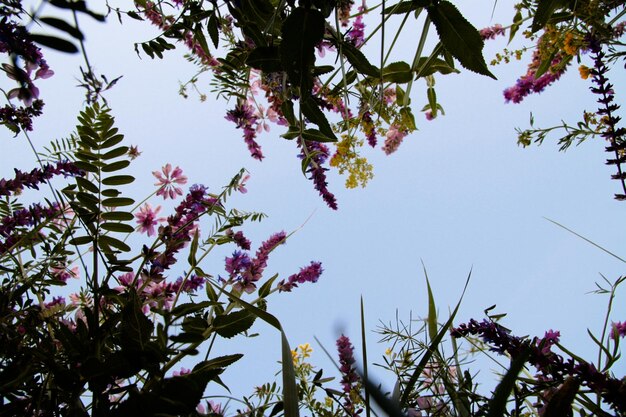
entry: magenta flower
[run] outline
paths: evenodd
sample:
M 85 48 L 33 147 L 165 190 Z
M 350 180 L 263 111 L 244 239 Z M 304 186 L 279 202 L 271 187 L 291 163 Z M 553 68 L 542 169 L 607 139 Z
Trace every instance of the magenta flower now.
M 365 25 L 363 21 L 363 15 L 366 10 L 365 4 L 358 7 L 359 14 L 356 18 L 351 29 L 347 32 L 346 39 L 348 40 L 357 48 L 361 47 L 365 42 L 365 35 L 364 33 Z
M 341 383 L 345 394 L 344 397 L 344 407 L 350 417 L 354 417 L 358 416 L 361 410 L 356 408 L 356 407 L 352 400 L 351 392 L 357 388 L 359 377 L 354 366 L 355 360 L 353 354 L 354 349 L 349 338 L 342 334 L 337 340 L 336 344 L 338 349 L 340 369 L 342 375 Z
M 505 34 L 505 30 L 502 25 L 498 24 L 494 25 L 494 26 L 481 29 L 479 32 L 482 39 L 485 40 L 490 39 L 494 39 L 498 36 L 504 36 Z
M 323 271 L 321 263 L 312 261 L 309 266 L 301 268 L 299 272 L 290 276 L 286 281 L 282 280 L 278 285 L 279 291 L 284 292 L 290 292 L 293 288 L 299 286 L 296 284 L 301 284 L 307 282 L 313 283 L 317 282 Z
M 259 119 L 255 114 L 253 107 L 246 103 L 244 102 L 236 104 L 235 109 L 227 111 L 226 119 L 235 123 L 237 128 L 243 130 L 244 134 L 244 140 L 252 157 L 260 161 L 264 158 L 260 145 L 255 141 L 257 132 L 256 127 Z
M 620 336 L 621 338 L 626 337 L 626 321 L 622 322 L 612 323 L 612 331 L 610 337 L 615 340 L 617 340 Z
M 174 199 L 178 195 L 182 196 L 183 194 L 182 189 L 174 184 L 183 185 L 187 183 L 187 177 L 183 175 L 182 170 L 178 166 L 172 170 L 171 164 L 168 163 L 162 167 L 162 173 L 158 171 L 153 171 L 153 175 L 157 178 L 158 182 L 154 184 L 160 187 L 156 194 L 159 196 L 163 196 L 164 200 L 169 198 Z
M 398 148 L 404 139 L 408 134 L 408 130 L 400 130 L 396 124 L 392 124 L 389 128 L 387 132 L 385 142 L 382 149 L 387 155 L 394 153 Z
M 160 222 L 165 221 L 165 218 L 157 218 L 158 213 L 161 209 L 161 206 L 157 206 L 154 210 L 149 203 L 145 203 L 143 207 L 140 208 L 139 213 L 135 214 L 136 221 L 139 225 L 139 230 L 141 234 L 146 232 L 149 237 L 153 236 L 155 233 L 155 226 Z

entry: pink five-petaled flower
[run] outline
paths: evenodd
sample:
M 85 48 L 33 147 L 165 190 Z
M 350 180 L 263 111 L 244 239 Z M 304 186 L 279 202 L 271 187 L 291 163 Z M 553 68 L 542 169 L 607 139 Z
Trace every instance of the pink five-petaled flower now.
M 169 198 L 174 199 L 178 195 L 183 195 L 183 190 L 179 187 L 175 186 L 175 184 L 183 185 L 187 183 L 187 177 L 183 175 L 181 168 L 177 167 L 172 170 L 172 166 L 169 163 L 162 167 L 162 173 L 158 171 L 153 171 L 153 175 L 157 178 L 158 182 L 154 184 L 160 187 L 156 194 L 163 197 L 165 199 Z
M 153 236 L 155 233 L 155 226 L 159 223 L 157 222 L 165 221 L 165 218 L 157 218 L 158 213 L 161 209 L 161 206 L 157 206 L 154 210 L 149 203 L 146 203 L 142 206 L 136 215 L 135 213 L 136 221 L 139 225 L 139 229 L 140 233 L 146 232 L 149 237 Z

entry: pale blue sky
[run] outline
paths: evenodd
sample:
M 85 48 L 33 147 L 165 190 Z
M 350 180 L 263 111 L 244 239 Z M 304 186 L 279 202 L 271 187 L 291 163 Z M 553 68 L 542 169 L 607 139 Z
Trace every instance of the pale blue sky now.
M 525 72 L 525 62 L 492 68 L 497 81 L 466 72 L 437 78 L 437 94 L 447 116 L 429 122 L 417 114 L 418 131 L 407 137 L 397 153 L 386 157 L 380 149 L 365 151 L 375 168 L 375 177 L 365 189 L 345 190 L 343 178 L 330 174 L 330 189 L 337 195 L 340 210 L 331 212 L 301 173 L 295 144 L 277 137 L 282 131 L 276 127 L 259 139 L 267 158 L 261 163 L 250 158 L 239 132 L 223 116 L 232 105 L 210 97 L 206 103 L 178 96 L 178 81 L 186 81 L 196 70 L 176 52 L 167 54 L 165 60 L 137 59 L 132 43 L 150 38 L 151 30 L 129 19 L 121 27 L 113 16 L 105 26 L 83 19 L 90 58 L 97 71 L 110 77 L 125 76 L 107 96 L 121 132 L 144 152 L 131 166 L 137 178 L 136 197 L 142 198 L 154 181 L 150 173 L 168 162 L 183 168 L 191 183 L 202 183 L 216 190 L 242 166 L 251 172 L 247 196 L 232 200 L 236 207 L 266 212 L 270 218 L 245 230 L 256 245 L 277 230 L 293 231 L 314 215 L 286 244 L 271 255 L 268 271 L 286 277 L 311 260 L 320 260 L 326 270 L 318 283 L 270 298 L 269 310 L 281 320 L 292 345 L 309 342 L 314 346 L 314 362 L 328 370 L 332 367 L 313 340 L 315 334 L 331 352 L 340 328 L 359 345 L 359 299 L 365 297 L 367 328 L 373 331 L 379 320 L 393 321 L 397 308 L 402 319 L 426 314 L 426 294 L 421 262 L 425 263 L 442 316 L 456 303 L 470 269 L 473 277 L 456 323 L 483 316 L 483 309 L 493 304 L 508 315 L 503 323 L 519 335 L 542 335 L 546 329 L 560 329 L 565 345 L 590 359 L 597 355 L 585 329 L 600 332 L 607 298 L 588 294 L 603 274 L 613 282 L 624 270 L 622 263 L 544 219 L 552 218 L 621 256 L 626 256 L 624 214 L 625 205 L 612 199 L 619 185 L 610 179 L 613 169 L 605 165 L 604 144 L 598 138 L 562 154 L 550 139 L 541 148 L 522 149 L 516 145 L 515 126 L 526 127 L 531 110 L 539 127 L 578 121 L 583 111 L 596 108 L 587 82 L 580 79 L 574 67 L 555 85 L 519 105 L 505 104 L 501 92 Z M 44 51 L 55 76 L 38 84 L 46 104 L 45 115 L 37 120 L 32 138 L 38 147 L 52 139 L 69 135 L 83 100 L 82 91 L 76 88 L 80 58 Z M 279 358 L 279 334 L 266 326 L 258 325 L 262 335 L 255 340 L 236 339 L 228 345 L 250 354 L 223 377 L 236 393 L 251 392 L 253 385 L 272 380 Z M 459 7 L 478 28 L 498 23 L 508 24 L 513 3 L 499 1 L 494 19 L 490 19 L 492 3 L 458 2 Z M 0 173 L 9 177 L 15 164 L 24 170 L 33 167 L 33 159 L 22 137 L 13 140 L 4 129 Z M 624 71 L 611 73 L 618 101 L 626 93 Z M 484 53 L 488 61 L 507 44 L 504 37 L 488 43 Z M 376 346 L 377 335 L 370 333 L 370 359 L 377 363 L 386 346 Z M 407 60 L 411 60 L 416 36 L 410 33 L 400 41 Z M 415 82 L 413 101 L 419 109 L 426 101 L 424 83 Z M 216 274 L 223 271 L 223 254 L 216 254 L 204 269 Z M 614 320 L 626 320 L 623 287 L 615 307 Z M 622 376 L 626 368 L 623 362 L 614 369 Z M 209 92 L 207 76 L 198 83 Z

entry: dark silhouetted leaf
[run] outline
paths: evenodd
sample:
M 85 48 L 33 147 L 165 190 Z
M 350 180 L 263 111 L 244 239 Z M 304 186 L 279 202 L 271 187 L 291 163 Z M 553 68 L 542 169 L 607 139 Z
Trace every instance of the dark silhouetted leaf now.
M 411 81 L 413 77 L 413 73 L 409 64 L 405 62 L 394 62 L 383 68 L 383 81 L 387 82 L 400 83 L 407 83 Z
M 134 231 L 134 227 L 130 225 L 123 223 L 115 223 L 107 222 L 102 224 L 101 223 L 101 228 L 108 231 L 123 233 L 130 233 Z
M 107 235 L 100 235 L 98 239 L 103 244 L 109 247 L 117 249 L 123 252 L 128 252 L 131 250 L 130 246 L 129 246 L 120 240 Z
M 407 1 L 402 1 L 394 5 L 386 7 L 383 11 L 383 14 L 404 14 L 409 13 L 418 9 L 430 6 L 433 2 L 430 0 L 411 0 Z
M 314 100 L 310 98 L 306 98 L 302 97 L 300 104 L 302 112 L 307 119 L 312 122 L 316 124 L 321 132 L 332 141 L 338 141 L 326 117 L 322 111 Z
M 117 197 L 113 198 L 109 198 L 105 199 L 102 201 L 102 205 L 106 207 L 116 207 L 132 205 L 132 204 L 136 201 L 131 198 L 125 197 Z
M 101 215 L 102 219 L 112 221 L 130 221 L 134 219 L 134 217 L 132 213 L 113 211 L 111 212 L 103 212 Z
M 61 52 L 70 53 L 76 53 L 80 50 L 72 43 L 66 40 L 49 35 L 31 34 L 30 37 L 34 42 L 46 47 L 57 50 Z
M 102 182 L 104 185 L 123 185 L 132 183 L 134 181 L 134 177 L 127 175 L 120 175 L 116 176 L 112 176 L 103 179 Z
M 51 17 L 40 17 L 39 20 L 55 28 L 63 31 L 67 33 L 71 36 L 79 40 L 84 40 L 84 35 L 75 27 L 68 23 L 63 20 L 57 18 Z
M 567 4 L 567 0 L 540 0 L 538 3 L 536 12 L 535 13 L 532 24 L 532 31 L 536 32 L 544 27 L 548 22 L 556 10 L 563 7 Z
M 427 8 L 428 14 L 433 23 L 446 50 L 450 52 L 466 69 L 495 79 L 495 76 L 489 71 L 482 54 L 484 43 L 478 31 L 467 21 L 453 4 L 445 0 L 442 0 L 435 5 Z
M 224 315 L 219 315 L 214 319 L 213 324 L 216 332 L 221 336 L 226 338 L 230 338 L 236 335 L 247 331 L 253 324 L 256 317 L 245 310 L 241 310 Z
M 320 131 L 316 129 L 305 129 L 302 133 L 302 138 L 308 141 L 321 142 L 335 142 L 337 141 L 336 137 L 329 137 Z
M 103 172 L 112 172 L 120 170 L 130 165 L 130 161 L 126 160 L 121 160 L 116 162 L 115 162 L 108 164 L 107 164 L 101 168 L 102 173 Z
M 281 59 L 280 59 L 278 46 L 261 46 L 255 48 L 248 56 L 246 60 L 246 64 L 252 67 L 260 70 L 264 72 L 277 72 L 282 71 Z

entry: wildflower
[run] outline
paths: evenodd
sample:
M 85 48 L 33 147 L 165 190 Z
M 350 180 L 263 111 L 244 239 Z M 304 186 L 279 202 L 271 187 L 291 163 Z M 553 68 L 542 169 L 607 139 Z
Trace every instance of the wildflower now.
M 388 156 L 396 151 L 402 142 L 404 138 L 408 135 L 408 131 L 404 129 L 401 130 L 399 126 L 394 123 L 389 128 L 386 134 L 386 139 L 382 149 Z
M 244 235 L 242 231 L 233 232 L 231 228 L 226 231 L 226 235 L 230 237 L 235 243 L 239 247 L 244 250 L 250 250 L 251 244 L 251 243 Z
M 50 271 L 52 278 L 61 281 L 65 283 L 70 278 L 78 279 L 79 274 L 79 270 L 78 266 L 74 266 L 70 271 L 65 265 L 57 265 L 50 266 Z
M 313 283 L 317 282 L 323 271 L 321 263 L 312 261 L 309 266 L 301 268 L 299 272 L 290 276 L 286 281 L 282 280 L 278 285 L 279 290 L 282 292 L 290 292 L 293 288 L 299 286 L 296 284 L 301 284 L 307 282 Z
M 579 68 L 580 77 L 585 80 L 588 79 L 591 74 L 591 68 L 588 67 L 584 65 L 580 65 Z
M 237 128 L 244 130 L 244 140 L 247 145 L 252 157 L 260 161 L 264 158 L 261 148 L 256 141 L 256 128 L 254 127 L 258 121 L 258 117 L 254 115 L 254 108 L 247 103 L 243 102 L 236 105 L 235 109 L 228 111 L 225 117 L 226 119 L 235 123 Z
M 174 199 L 178 195 L 183 195 L 182 189 L 174 185 L 176 184 L 183 185 L 187 183 L 187 177 L 182 174 L 182 170 L 177 166 L 173 171 L 170 163 L 168 163 L 162 167 L 162 172 L 154 171 L 151 173 L 156 177 L 158 181 L 155 185 L 160 187 L 156 194 L 159 196 L 163 196 L 164 200 L 169 198 Z
M 358 48 L 362 46 L 365 42 L 365 36 L 364 31 L 365 25 L 363 21 L 363 16 L 367 10 L 365 5 L 363 5 L 358 8 L 359 13 L 354 22 L 352 28 L 347 32 L 346 39 L 351 42 L 354 46 Z
M 231 257 L 225 257 L 225 268 L 226 272 L 228 272 L 231 279 L 235 279 L 237 277 L 241 274 L 251 266 L 251 261 L 248 255 L 240 251 L 234 251 Z
M 241 180 L 237 187 L 237 190 L 243 194 L 247 193 L 247 189 L 245 188 L 246 184 L 250 177 L 250 175 L 246 174 Z
M 314 187 L 319 193 L 328 206 L 333 210 L 337 210 L 337 204 L 335 196 L 327 188 L 326 174 L 325 173 L 329 169 L 322 166 L 326 161 L 329 154 L 329 150 L 324 144 L 316 142 L 311 142 L 309 143 L 303 143 L 313 155 L 311 158 L 306 172 L 310 175 L 309 178 L 314 182 Z M 299 155 L 300 158 L 305 158 L 306 154 L 303 150 Z
M 353 417 L 358 416 L 361 410 L 356 408 L 351 394 L 354 390 L 358 390 L 358 385 L 359 377 L 354 367 L 355 360 L 353 354 L 354 349 L 349 338 L 341 334 L 336 343 L 338 349 L 340 369 L 342 375 L 341 383 L 345 394 L 344 397 L 344 406 L 349 416 Z
M 191 370 L 187 368 L 181 367 L 182 368 L 178 371 L 174 371 L 173 374 L 173 376 L 183 376 L 191 373 Z
M 140 208 L 139 213 L 135 214 L 136 221 L 139 225 L 138 229 L 140 233 L 146 232 L 149 237 L 153 236 L 155 233 L 155 226 L 160 222 L 164 221 L 164 218 L 157 218 L 158 213 L 161 209 L 161 206 L 157 206 L 154 211 L 149 203 L 146 203 Z
M 37 99 L 32 102 L 31 106 L 25 107 L 18 107 L 8 104 L 1 108 L 0 109 L 0 123 L 8 126 L 13 131 L 17 133 L 21 130 L 32 131 L 33 118 L 41 115 L 44 104 L 42 100 Z
M 298 346 L 299 349 L 303 358 L 309 358 L 313 350 L 310 345 L 309 343 L 305 343 Z
M 131 145 L 127 153 L 131 160 L 133 160 L 137 158 L 141 155 L 142 152 L 140 152 L 137 146 L 133 145 Z
M 480 35 L 483 40 L 491 39 L 495 39 L 498 36 L 503 36 L 505 35 L 505 31 L 502 25 L 498 24 L 494 25 L 494 26 L 481 29 L 479 32 Z
M 83 176 L 84 172 L 76 167 L 74 163 L 67 161 L 59 161 L 55 165 L 47 164 L 40 168 L 36 168 L 27 173 L 14 168 L 15 175 L 13 179 L 6 180 L 0 178 L 0 196 L 9 196 L 24 188 L 29 188 L 39 190 L 38 185 L 44 183 L 48 180 L 57 175 L 72 176 Z
M 626 321 L 622 322 L 612 323 L 612 331 L 610 335 L 612 339 L 616 340 L 620 337 L 626 337 Z
M 342 26 L 346 27 L 348 25 L 351 9 L 354 3 L 354 0 L 337 0 L 337 11 L 339 16 L 339 20 Z

